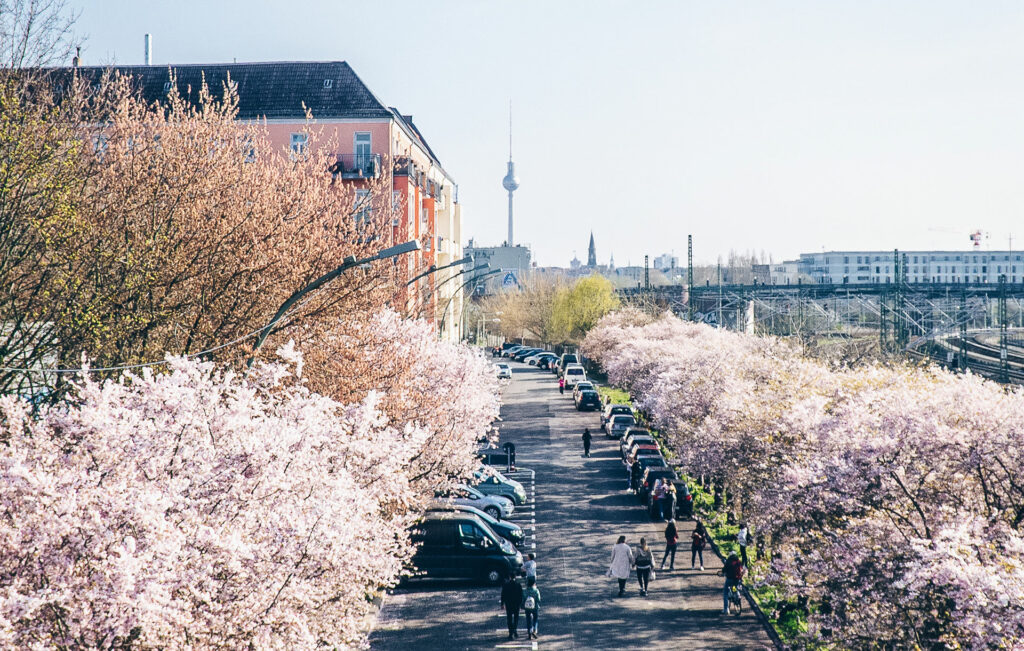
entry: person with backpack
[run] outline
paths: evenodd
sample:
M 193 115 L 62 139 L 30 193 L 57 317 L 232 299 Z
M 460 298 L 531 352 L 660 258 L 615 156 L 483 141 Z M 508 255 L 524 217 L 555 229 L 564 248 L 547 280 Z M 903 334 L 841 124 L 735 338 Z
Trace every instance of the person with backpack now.
M 707 541 L 706 532 L 702 524 L 698 523 L 694 531 L 691 536 L 691 570 L 695 569 L 695 562 L 699 556 L 700 564 L 700 570 L 704 571 L 703 560 L 703 551 Z
M 537 621 L 541 599 L 540 593 L 536 585 L 536 576 L 527 576 L 527 588 L 524 594 L 524 602 L 523 606 L 526 617 L 527 630 L 529 639 L 537 639 L 538 635 L 537 626 Z
M 640 592 L 641 596 L 647 596 L 649 583 L 651 577 L 653 573 L 653 554 L 647 545 L 646 538 L 641 537 L 639 547 L 635 553 L 634 559 L 634 563 L 640 588 Z
M 675 520 L 670 518 L 666 527 L 664 534 L 666 545 L 664 554 L 661 562 L 660 569 L 664 569 L 666 561 L 669 557 L 671 553 L 670 570 L 674 570 L 674 562 L 677 550 L 678 536 L 678 531 L 675 524 Z
M 590 457 L 590 451 L 592 439 L 592 435 L 589 428 L 585 428 L 583 432 L 582 437 L 584 449 L 584 457 Z
M 519 612 L 523 602 L 523 588 L 514 576 L 510 576 L 506 577 L 506 581 L 502 586 L 500 602 L 500 607 L 504 607 L 506 614 L 509 640 L 518 638 L 518 630 Z
M 731 593 L 731 588 L 741 586 L 744 573 L 744 565 L 734 551 L 727 559 L 722 571 L 725 578 L 725 582 L 723 588 L 723 614 L 729 614 L 729 600 Z

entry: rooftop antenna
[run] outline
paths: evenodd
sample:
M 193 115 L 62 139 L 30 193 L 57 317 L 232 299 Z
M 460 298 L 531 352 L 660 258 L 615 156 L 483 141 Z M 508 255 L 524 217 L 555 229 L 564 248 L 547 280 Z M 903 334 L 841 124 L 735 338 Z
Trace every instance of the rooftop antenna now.
M 509 103 L 509 161 L 512 161 L 512 101 L 510 98 Z

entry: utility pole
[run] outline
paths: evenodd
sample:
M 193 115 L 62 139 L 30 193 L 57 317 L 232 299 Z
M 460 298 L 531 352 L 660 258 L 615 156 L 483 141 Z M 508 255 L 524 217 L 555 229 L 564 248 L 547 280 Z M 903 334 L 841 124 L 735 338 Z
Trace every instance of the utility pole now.
M 687 301 L 688 313 L 688 320 L 693 321 L 694 312 L 693 305 L 694 300 L 693 289 L 693 269 L 692 246 L 692 234 L 688 234 L 688 271 L 687 275 L 688 289 Z
M 967 304 L 966 282 L 961 284 L 960 321 L 959 329 L 960 367 L 962 372 L 966 372 L 968 367 L 967 348 L 967 323 L 968 319 Z
M 879 338 L 880 352 L 884 355 L 888 349 L 888 345 L 887 341 L 888 337 L 888 318 L 886 314 L 886 310 L 887 292 L 883 287 L 879 294 Z
M 717 267 L 718 300 L 717 321 L 718 328 L 724 328 L 723 320 L 722 303 L 723 303 L 722 294 L 722 277 L 721 260 L 719 259 Z
M 1006 289 L 1006 275 L 1002 273 L 999 277 L 998 310 L 998 315 L 1000 327 L 1000 338 L 999 342 L 1000 352 L 1000 378 L 1002 382 L 1009 383 L 1008 350 L 1008 331 L 1007 312 Z

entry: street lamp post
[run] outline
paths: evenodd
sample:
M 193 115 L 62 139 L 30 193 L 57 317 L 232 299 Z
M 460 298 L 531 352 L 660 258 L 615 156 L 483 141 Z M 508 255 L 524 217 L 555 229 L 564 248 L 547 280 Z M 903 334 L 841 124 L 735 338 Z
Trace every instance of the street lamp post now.
M 465 274 L 489 268 L 489 263 L 483 263 L 472 268 L 466 269 L 452 275 L 440 282 L 436 284 L 431 293 L 426 295 L 429 296 L 437 292 L 446 284 L 453 279 Z M 425 299 L 424 302 L 420 307 L 417 315 L 422 316 L 423 310 L 426 306 Z
M 406 285 L 407 287 L 424 277 L 433 273 L 458 265 L 474 261 L 470 255 L 461 259 L 440 267 L 432 265 L 424 272 L 411 279 Z
M 406 253 L 420 250 L 421 246 L 418 240 L 413 240 L 381 250 L 375 255 L 362 259 L 357 260 L 354 256 L 348 256 L 343 260 L 343 264 L 328 273 L 321 276 L 295 292 L 282 304 L 274 316 L 262 330 L 254 348 L 253 353 L 247 362 L 247 367 L 251 367 L 256 355 L 273 328 L 295 304 L 305 295 L 319 288 L 338 277 L 350 268 L 398 256 Z
M 446 304 L 445 308 L 442 315 L 442 319 L 439 328 L 439 332 L 443 332 L 443 329 L 448 309 L 454 299 L 458 294 L 459 290 L 463 289 L 471 283 L 502 272 L 501 268 L 472 277 L 460 286 L 453 294 Z

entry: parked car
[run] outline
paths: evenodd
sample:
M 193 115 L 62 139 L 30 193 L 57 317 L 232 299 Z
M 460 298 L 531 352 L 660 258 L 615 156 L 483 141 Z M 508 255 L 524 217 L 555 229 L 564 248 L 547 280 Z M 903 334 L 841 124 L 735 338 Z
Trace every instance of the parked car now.
M 689 490 L 684 481 L 669 480 L 676 485 L 676 495 L 675 512 L 669 517 L 676 517 L 680 520 L 686 519 L 692 515 L 692 496 L 690 501 L 685 500 L 689 494 Z M 649 491 L 644 501 L 648 514 L 653 515 L 653 491 Z
M 653 488 L 654 484 L 657 479 L 668 480 L 675 482 L 679 482 L 679 477 L 670 467 L 664 466 L 650 466 L 643 473 L 638 492 L 638 495 L 641 501 L 646 504 L 648 500 L 648 495 Z
M 577 382 L 573 389 L 573 395 L 575 399 L 578 395 L 581 390 L 592 390 L 596 391 L 596 387 L 593 382 L 589 381 L 580 381 L 582 382 Z
M 552 354 L 551 356 L 542 356 L 538 361 L 536 366 L 540 369 L 550 369 L 554 368 L 557 363 L 558 357 Z
M 651 455 L 656 454 L 661 454 L 658 445 L 655 443 L 647 441 L 634 441 L 625 451 L 623 458 L 628 458 L 631 456 L 638 456 L 642 454 L 647 454 Z
M 607 435 L 612 438 L 620 438 L 628 428 L 636 424 L 635 418 L 632 415 L 618 414 L 613 416 L 609 424 L 605 427 Z
M 539 367 L 540 369 L 542 361 L 547 360 L 555 359 L 557 357 L 553 353 L 547 352 L 542 352 L 526 360 L 528 364 L 534 365 Z
M 602 413 L 602 417 L 601 424 L 602 428 L 606 427 L 608 422 L 612 416 L 620 414 L 633 416 L 632 408 L 628 405 L 622 404 L 611 404 L 606 405 Z
M 657 448 L 656 440 L 649 434 L 645 432 L 634 431 L 620 441 L 620 453 L 623 458 L 625 458 L 635 443 L 642 442 L 651 445 Z
M 518 546 L 524 542 L 525 534 L 522 528 L 515 524 L 494 519 L 488 514 L 474 507 L 455 504 L 444 500 L 433 500 L 427 507 L 426 512 L 456 512 L 467 513 L 477 516 L 482 520 L 496 533 Z
M 573 364 L 581 364 L 578 355 L 571 353 L 564 353 L 561 357 L 558 363 L 558 375 L 560 376 L 564 374 L 564 372 L 568 365 Z
M 430 578 L 478 578 L 491 585 L 497 585 L 507 577 L 518 575 L 523 567 L 522 554 L 507 540 L 497 534 L 479 517 L 466 513 L 428 513 L 413 527 L 411 539 L 418 547 L 411 561 L 419 571 L 418 576 Z
M 514 345 L 508 348 L 507 348 L 502 351 L 502 357 L 510 358 L 518 351 L 525 347 L 521 345 Z
M 581 365 L 575 364 L 566 368 L 563 374 L 566 388 L 572 388 L 579 382 L 586 381 L 586 375 L 585 371 Z
M 517 505 L 525 504 L 527 499 L 525 490 L 520 482 L 506 478 L 497 470 L 485 465 L 473 473 L 474 480 L 478 482 L 474 487 L 483 494 L 493 496 L 499 496 L 507 498 Z
M 457 485 L 445 499 L 457 504 L 475 507 L 487 513 L 496 519 L 511 516 L 514 511 L 513 502 L 506 497 L 486 495 L 474 488 L 466 485 Z
M 502 362 L 497 364 L 496 363 L 497 374 L 498 379 L 511 379 L 512 376 L 511 369 L 507 363 Z
M 577 411 L 592 410 L 599 410 L 601 406 L 601 400 L 597 390 L 585 389 L 577 394 L 575 401 Z
M 542 349 L 536 348 L 526 348 L 516 352 L 513 356 L 513 360 L 521 362 L 524 361 L 526 357 L 542 352 Z

